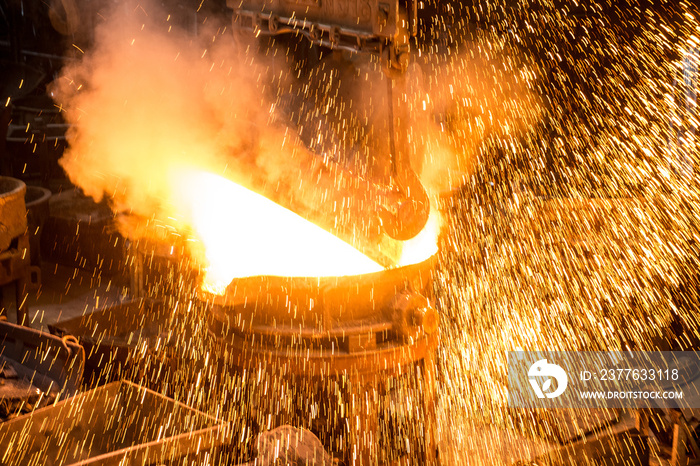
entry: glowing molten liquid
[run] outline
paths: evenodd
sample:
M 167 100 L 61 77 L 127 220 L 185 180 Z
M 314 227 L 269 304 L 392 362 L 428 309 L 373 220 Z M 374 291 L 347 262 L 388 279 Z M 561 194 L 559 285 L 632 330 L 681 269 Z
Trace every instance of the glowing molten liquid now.
M 440 227 L 440 216 L 437 210 L 432 205 L 429 218 L 424 228 L 415 237 L 404 242 L 402 246 L 402 252 L 397 266 L 405 266 L 421 262 L 426 260 L 438 252 L 438 238 Z
M 184 218 L 178 219 L 191 226 L 202 245 L 207 265 L 203 288 L 210 293 L 222 294 L 231 281 L 236 278 L 260 275 L 277 276 L 342 276 L 376 272 L 383 269 L 379 264 L 336 236 L 272 201 L 221 176 L 200 171 L 177 172 L 174 178 L 177 195 L 177 206 Z

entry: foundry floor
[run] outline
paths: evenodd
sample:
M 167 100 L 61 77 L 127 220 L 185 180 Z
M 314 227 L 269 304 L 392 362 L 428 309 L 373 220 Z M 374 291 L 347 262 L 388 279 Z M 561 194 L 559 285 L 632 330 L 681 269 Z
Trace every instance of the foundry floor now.
M 107 303 L 117 303 L 128 291 L 125 286 L 125 281 L 120 275 L 95 277 L 93 273 L 79 268 L 43 261 L 41 265 L 41 286 L 37 289 L 30 292 L 28 298 L 28 306 L 29 326 L 36 329 L 48 331 L 48 325 L 90 313 Z M 16 304 L 14 298 L 14 284 L 2 287 L 5 306 L 7 310 L 8 317 L 11 322 L 16 322 Z
M 41 286 L 28 294 L 29 327 L 47 331 L 49 325 L 91 313 L 98 309 L 119 303 L 129 296 L 128 279 L 123 273 L 99 271 L 97 267 L 80 268 L 69 264 L 76 258 L 70 253 L 57 263 L 52 260 L 41 261 Z M 529 460 L 551 449 L 554 445 L 545 441 L 521 436 L 509 431 L 492 426 L 456 429 L 452 426 L 445 425 L 440 427 L 443 434 L 443 440 L 439 447 L 444 464 L 465 465 L 477 464 L 506 465 Z M 90 225 L 93 220 L 105 217 L 104 206 L 93 205 L 83 197 L 73 192 L 64 192 L 52 198 L 52 215 L 60 215 L 64 219 Z M 2 288 L 2 303 L 11 322 L 16 320 L 13 284 Z M 459 445 L 467 446 L 456 451 L 449 447 L 456 443 L 451 435 L 460 435 Z M 45 231 L 43 235 L 52 234 L 59 232 Z M 86 230 L 81 226 L 81 234 Z
M 45 261 L 41 263 L 42 283 L 40 289 L 31 293 L 28 300 L 30 327 L 48 331 L 48 325 L 67 320 L 93 312 L 106 304 L 117 303 L 124 297 L 128 295 L 127 280 L 118 275 L 95 277 L 93 272 Z M 457 452 L 447 452 L 450 442 L 445 441 L 441 447 L 443 457 L 449 458 L 448 464 L 480 464 L 485 463 L 506 465 L 533 458 L 545 452 L 553 446 L 549 443 L 515 435 L 511 432 L 491 426 L 487 426 L 469 431 L 467 444 L 470 448 Z M 13 293 L 10 286 L 3 289 L 10 322 L 15 320 Z

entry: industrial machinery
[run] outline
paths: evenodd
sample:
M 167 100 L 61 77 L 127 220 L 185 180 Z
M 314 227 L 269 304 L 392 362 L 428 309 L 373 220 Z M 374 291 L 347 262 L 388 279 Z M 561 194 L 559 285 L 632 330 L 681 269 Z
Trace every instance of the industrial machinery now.
M 287 277 L 257 276 L 234 279 L 222 295 L 190 292 L 197 284 L 185 251 L 164 238 L 161 250 L 136 240 L 130 246 L 131 298 L 164 297 L 170 320 L 183 313 L 171 296 L 194 298 L 188 305 L 206 311 L 196 317 L 199 330 L 202 317 L 208 323 L 195 351 L 207 354 L 203 380 L 189 380 L 195 372 L 177 363 L 179 390 L 200 389 L 199 396 L 210 396 L 219 404 L 211 410 L 230 421 L 233 433 L 225 440 L 243 451 L 235 457 L 246 462 L 261 453 L 246 440 L 285 424 L 310 430 L 320 438 L 325 448 L 345 464 L 382 464 L 410 460 L 420 464 L 435 464 L 437 452 L 435 355 L 439 339 L 438 315 L 431 303 L 432 275 L 436 260 L 435 251 L 410 265 L 400 266 L 385 246 L 416 237 L 425 228 L 431 211 L 428 195 L 412 165 L 404 115 L 408 110 L 402 99 L 405 72 L 409 66 L 410 37 L 417 34 L 418 4 L 401 5 L 397 2 L 369 1 L 331 3 L 282 1 L 271 5 L 260 2 L 227 3 L 233 10 L 236 29 L 254 34 L 286 35 L 290 41 L 308 40 L 324 50 L 324 55 L 340 62 L 346 58 L 342 52 L 380 59 L 386 77 L 385 102 L 389 102 L 385 124 L 386 149 L 370 155 L 384 160 L 381 174 L 362 174 L 341 161 L 323 161 L 309 147 L 307 162 L 319 171 L 306 172 L 306 179 L 319 191 L 333 192 L 337 202 L 388 257 L 380 262 L 387 270 L 364 275 L 329 277 Z M 130 374 L 120 357 L 141 343 L 144 359 L 156 361 L 160 367 L 148 376 L 167 378 L 168 367 L 144 349 L 155 352 L 168 339 L 161 338 L 162 323 L 144 298 L 133 307 L 123 304 L 63 323 L 63 329 L 75 334 L 86 347 L 93 345 L 87 362 L 94 381 Z M 116 397 L 114 390 L 132 390 L 129 384 L 102 390 L 106 398 Z M 318 200 L 320 211 L 329 205 Z M 136 324 L 126 315 L 136 315 Z
M 218 356 L 213 364 L 226 390 L 229 409 L 240 421 L 234 429 L 239 440 L 282 424 L 308 429 L 318 436 L 327 450 L 346 464 L 380 465 L 406 460 L 436 465 L 437 433 L 435 422 L 436 380 L 435 354 L 439 339 L 437 311 L 431 305 L 432 276 L 436 255 L 399 268 L 395 260 L 377 261 L 388 269 L 374 274 L 334 277 L 289 277 L 259 276 L 234 279 L 221 296 L 200 291 L 199 297 L 209 311 L 209 328 Z M 234 28 L 239 34 L 286 36 L 281 42 L 288 46 L 300 41 L 321 48 L 337 67 L 357 55 L 381 61 L 386 87 L 384 101 L 388 106 L 382 128 L 388 130 L 388 153 L 367 151 L 370 157 L 384 158 L 385 173 L 361 174 L 341 160 L 310 154 L 306 163 L 314 168 L 314 158 L 323 159 L 323 169 L 307 172 L 317 191 L 333 192 L 353 220 L 363 224 L 370 242 L 397 243 L 413 238 L 425 228 L 431 210 L 428 195 L 410 161 L 403 96 L 410 52 L 409 37 L 417 35 L 417 2 L 370 0 L 328 2 L 317 0 L 288 1 L 227 0 L 234 13 Z M 362 251 L 377 259 L 371 248 Z M 241 459 L 247 459 L 243 442 Z
M 257 0 L 227 0 L 228 6 L 234 10 L 234 25 L 247 29 L 257 34 L 269 34 L 276 35 L 286 33 L 304 34 L 312 43 L 336 49 L 360 53 L 368 52 L 380 55 L 384 61 L 388 72 L 404 72 L 409 64 L 409 37 L 417 35 L 418 2 L 410 0 L 406 2 L 379 0 L 340 0 L 324 2 L 320 0 L 279 0 L 268 2 Z
M 383 233 L 396 240 L 407 240 L 418 234 L 426 224 L 430 211 L 430 203 L 426 192 L 410 162 L 410 149 L 406 140 L 406 109 L 401 103 L 405 85 L 404 76 L 410 61 L 410 38 L 417 35 L 418 27 L 418 2 L 414 1 L 346 0 L 323 2 L 319 0 L 280 0 L 269 2 L 258 0 L 227 0 L 227 5 L 234 10 L 234 29 L 252 34 L 277 36 L 285 34 L 305 37 L 313 44 L 335 51 L 344 51 L 356 54 L 370 54 L 381 60 L 383 69 L 388 77 L 387 84 L 389 154 L 372 154 L 371 158 L 388 157 L 389 178 L 365 181 L 342 165 L 331 170 L 335 179 L 346 179 L 345 186 L 353 186 L 350 191 L 355 198 L 372 199 L 360 216 L 367 217 L 369 212 L 374 211 L 378 217 L 377 221 L 365 220 L 371 230 L 377 224 Z
M 236 438 L 245 438 L 245 432 L 264 431 L 284 424 L 307 429 L 318 436 L 327 450 L 347 464 L 380 465 L 398 461 L 422 464 L 437 464 L 437 427 L 436 423 L 437 381 L 436 351 L 439 339 L 439 318 L 429 299 L 435 256 L 422 262 L 371 274 L 340 277 L 252 277 L 234 280 L 222 296 L 200 293 L 210 311 L 210 331 L 219 354 L 214 365 L 224 385 L 230 387 L 226 399 L 237 419 L 244 419 L 237 427 Z M 245 444 L 240 442 L 242 456 L 245 460 Z
M 40 282 L 40 270 L 36 267 L 32 267 L 30 259 L 30 236 L 27 230 L 27 206 L 25 200 L 27 189 L 26 184 L 17 179 L 3 176 L 0 179 L 0 216 L 3 220 L 0 224 L 0 286 L 14 284 L 15 291 L 16 323 L 26 324 L 28 318 L 26 301 L 29 288 Z M 7 314 L 0 290 L 0 315 Z

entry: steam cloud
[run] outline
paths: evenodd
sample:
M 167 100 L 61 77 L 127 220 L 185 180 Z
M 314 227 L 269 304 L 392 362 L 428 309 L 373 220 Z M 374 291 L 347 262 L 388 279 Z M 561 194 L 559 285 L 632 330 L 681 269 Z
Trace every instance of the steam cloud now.
M 339 61 L 321 61 L 306 84 L 296 77 L 300 74 L 290 66 L 291 52 L 283 46 L 268 48 L 266 57 L 256 52 L 253 43 L 240 42 L 229 29 L 230 17 L 209 18 L 196 35 L 176 25 L 168 12 L 153 3 L 124 3 L 100 14 L 103 21 L 96 27 L 92 46 L 80 59 L 67 66 L 52 87 L 52 95 L 72 127 L 67 135 L 70 145 L 60 162 L 73 183 L 97 201 L 107 197 L 115 212 L 146 218 L 174 219 L 180 214 L 172 188 L 177 172 L 198 169 L 226 176 L 287 206 L 308 206 L 317 209 L 332 185 L 319 185 L 309 174 L 320 158 L 309 151 L 334 159 L 361 174 L 377 175 L 371 170 L 348 162 L 353 151 L 359 160 L 377 160 L 387 153 L 386 113 L 376 109 L 385 105 L 385 85 L 376 84 L 383 76 L 376 61 L 356 60 L 353 80 L 341 74 Z M 488 75 L 494 63 L 484 64 L 458 55 L 448 61 L 431 65 L 434 76 L 424 79 L 420 72 L 408 75 L 404 106 L 409 109 L 406 135 L 418 155 L 415 166 L 422 167 L 424 183 L 436 189 L 447 189 L 445 181 L 461 181 L 450 173 L 467 173 L 483 138 L 496 126 L 502 127 L 524 115 L 516 99 L 504 95 L 503 73 Z M 450 121 L 437 121 L 435 114 L 452 116 Z M 134 237 L 134 230 L 125 227 L 123 234 Z M 351 89 L 339 92 L 339 80 Z M 295 112 L 295 102 L 304 102 Z
M 54 98 L 63 110 L 66 120 L 72 124 L 68 137 L 70 145 L 61 162 L 71 180 L 98 201 L 106 194 L 117 212 L 131 212 L 148 218 L 168 204 L 169 197 L 169 178 L 171 168 L 190 167 L 208 169 L 221 174 L 235 159 L 226 156 L 236 151 L 240 161 L 245 155 L 252 127 L 264 124 L 267 117 L 257 81 L 261 72 L 255 65 L 238 53 L 229 30 L 219 28 L 194 38 L 170 23 L 168 14 L 155 7 L 122 7 L 107 14 L 106 20 L 96 28 L 94 47 L 77 62 L 66 67 L 52 89 Z

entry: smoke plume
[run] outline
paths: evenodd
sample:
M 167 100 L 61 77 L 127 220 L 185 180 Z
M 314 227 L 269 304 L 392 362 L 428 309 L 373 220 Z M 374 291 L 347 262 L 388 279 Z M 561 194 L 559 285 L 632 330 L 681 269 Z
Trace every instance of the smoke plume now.
M 281 140 L 271 130 L 263 142 L 254 140 L 259 127 L 266 126 L 271 106 L 265 102 L 261 84 L 265 68 L 241 52 L 241 46 L 234 43 L 230 29 L 212 25 L 196 36 L 171 23 L 171 16 L 159 8 L 146 6 L 142 1 L 137 7 L 122 6 L 103 13 L 104 21 L 96 27 L 94 44 L 81 59 L 67 66 L 53 85 L 52 94 L 71 127 L 67 136 L 70 143 L 61 163 L 72 182 L 98 201 L 107 195 L 116 212 L 128 212 L 148 218 L 155 212 L 169 211 L 172 170 L 202 169 L 243 179 L 246 171 L 241 168 L 254 162 L 253 149 L 257 152 Z
M 259 52 L 254 38 L 232 34 L 229 14 L 207 18 L 195 33 L 154 2 L 121 3 L 100 13 L 92 44 L 79 59 L 67 65 L 52 87 L 52 95 L 72 127 L 67 135 L 70 145 L 60 162 L 73 183 L 97 201 L 107 198 L 116 213 L 127 213 L 129 218 L 157 219 L 178 228 L 191 226 L 181 204 L 177 184 L 182 172 L 199 170 L 225 176 L 290 208 L 336 234 L 366 212 L 352 216 L 337 206 L 363 205 L 366 210 L 375 210 L 370 202 L 349 202 L 337 188 L 335 165 L 381 183 L 387 180 L 388 140 L 386 82 L 379 60 L 328 54 L 323 57 L 299 57 L 297 52 L 310 44 L 292 47 L 279 42 Z M 514 69 L 496 72 L 495 60 L 485 64 L 461 54 L 442 61 L 428 60 L 412 65 L 398 93 L 397 132 L 412 149 L 414 166 L 433 195 L 459 184 L 470 170 L 481 143 L 488 135 L 513 133 L 514 121 L 535 113 L 518 107 L 520 89 L 511 88 L 505 76 L 517 74 Z M 346 229 L 352 239 L 368 237 L 373 224 L 361 218 L 361 229 Z M 122 233 L 131 238 L 137 235 L 132 223 L 122 225 Z M 304 77 L 299 63 L 312 69 Z

